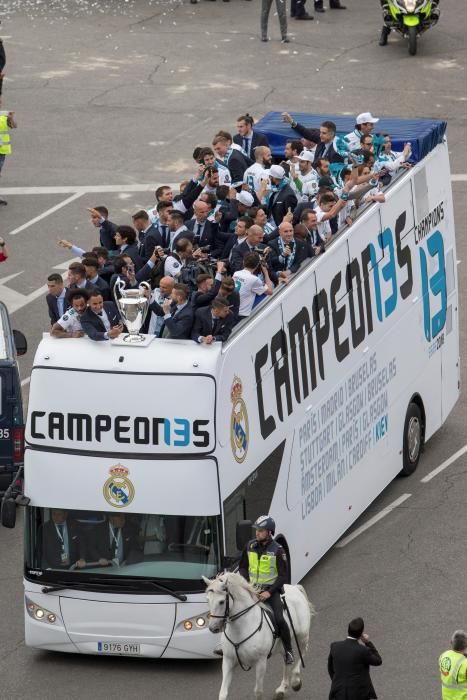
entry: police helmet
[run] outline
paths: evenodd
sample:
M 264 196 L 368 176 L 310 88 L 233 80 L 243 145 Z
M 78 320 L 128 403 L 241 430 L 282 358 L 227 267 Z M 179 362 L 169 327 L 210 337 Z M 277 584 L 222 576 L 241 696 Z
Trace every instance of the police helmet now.
M 274 535 L 276 526 L 273 518 L 267 515 L 263 515 L 258 517 L 253 526 L 256 529 L 265 529 L 269 531 Z

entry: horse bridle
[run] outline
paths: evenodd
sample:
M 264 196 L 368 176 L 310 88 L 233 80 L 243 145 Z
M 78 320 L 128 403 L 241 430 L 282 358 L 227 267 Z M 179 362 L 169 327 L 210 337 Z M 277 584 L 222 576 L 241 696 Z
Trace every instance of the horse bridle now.
M 225 606 L 225 610 L 224 615 L 216 615 L 210 614 L 210 617 L 216 619 L 220 619 L 224 621 L 224 636 L 234 648 L 238 662 L 243 671 L 249 671 L 252 667 L 245 667 L 240 659 L 238 649 L 246 642 L 258 633 L 262 628 L 265 616 L 265 609 L 261 606 L 261 617 L 259 625 L 251 634 L 239 642 L 234 642 L 227 634 L 226 629 L 227 623 L 231 623 L 234 622 L 246 614 L 260 603 L 262 601 L 259 599 L 251 605 L 230 617 L 230 599 L 231 597 L 233 602 L 233 597 L 226 587 Z M 268 659 L 271 654 L 276 640 L 276 634 L 268 622 L 273 636 L 272 646 L 268 656 Z

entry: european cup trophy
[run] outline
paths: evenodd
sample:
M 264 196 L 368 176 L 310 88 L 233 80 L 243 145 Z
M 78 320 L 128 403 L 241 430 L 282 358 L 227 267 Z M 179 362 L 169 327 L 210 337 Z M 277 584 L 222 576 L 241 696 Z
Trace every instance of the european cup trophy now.
M 122 339 L 127 343 L 144 343 L 145 337 L 139 332 L 144 323 L 148 310 L 149 304 L 149 300 L 144 294 L 145 289 L 150 290 L 151 288 L 147 282 L 142 282 L 138 288 L 126 289 L 124 281 L 119 277 L 116 282 L 113 290 L 114 298 L 122 320 L 129 332 Z

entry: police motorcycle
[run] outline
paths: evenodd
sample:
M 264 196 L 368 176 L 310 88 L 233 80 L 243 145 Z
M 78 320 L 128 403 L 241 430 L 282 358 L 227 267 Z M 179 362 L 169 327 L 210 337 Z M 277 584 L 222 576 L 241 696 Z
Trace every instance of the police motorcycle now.
M 417 45 L 418 37 L 432 27 L 438 22 L 440 15 L 440 11 L 438 7 L 438 0 L 385 0 L 381 2 L 383 14 L 383 27 L 380 41 L 380 45 L 383 46 L 387 44 L 387 40 L 391 30 L 396 31 L 404 37 L 408 38 L 409 55 L 415 55 L 417 51 Z

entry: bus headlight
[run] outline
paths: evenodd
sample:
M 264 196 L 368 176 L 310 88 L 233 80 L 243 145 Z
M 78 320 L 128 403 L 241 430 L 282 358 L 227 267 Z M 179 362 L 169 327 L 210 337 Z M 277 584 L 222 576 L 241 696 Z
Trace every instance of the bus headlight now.
M 38 605 L 31 600 L 29 598 L 25 597 L 26 610 L 31 618 L 38 621 L 43 622 L 50 624 L 55 624 L 58 619 L 57 615 L 53 612 L 46 609 Z
M 205 628 L 208 622 L 209 613 L 203 613 L 203 614 L 183 621 L 181 624 L 185 631 L 191 631 L 195 629 L 201 629 Z

